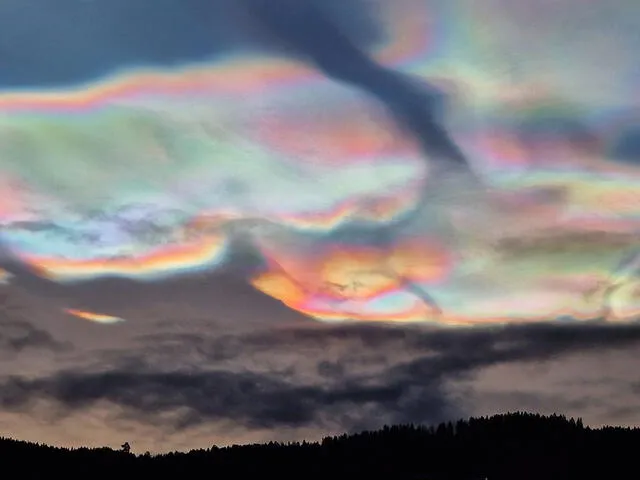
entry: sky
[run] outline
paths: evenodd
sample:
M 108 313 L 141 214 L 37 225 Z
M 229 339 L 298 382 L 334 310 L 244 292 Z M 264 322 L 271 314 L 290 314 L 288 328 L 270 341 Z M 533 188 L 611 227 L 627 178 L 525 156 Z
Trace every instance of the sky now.
M 632 14 L 634 0 L 589 1 L 577 0 L 404 0 L 56 0 L 4 0 L 0 10 L 0 435 L 64 446 L 118 446 L 127 440 L 136 452 L 157 452 L 271 440 L 301 440 L 407 422 L 426 423 L 517 410 L 578 416 L 591 425 L 640 425 L 636 363 L 640 345 L 640 66 L 633 53 L 640 44 L 640 17 Z

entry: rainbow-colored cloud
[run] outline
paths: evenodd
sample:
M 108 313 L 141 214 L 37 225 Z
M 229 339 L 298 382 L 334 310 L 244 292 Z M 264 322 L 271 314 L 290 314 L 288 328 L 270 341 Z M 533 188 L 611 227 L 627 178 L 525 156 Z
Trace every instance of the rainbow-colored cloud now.
M 48 279 L 64 283 L 114 275 L 147 282 L 226 267 L 239 247 L 249 243 L 261 259 L 247 279 L 254 287 L 301 312 L 324 321 L 421 321 L 461 324 L 528 321 L 569 315 L 580 320 L 604 315 L 613 320 L 636 318 L 640 307 L 635 269 L 620 275 L 620 261 L 640 255 L 640 169 L 638 163 L 618 161 L 618 146 L 640 117 L 629 113 L 640 108 L 640 75 L 630 39 L 599 21 L 599 15 L 613 15 L 594 4 L 577 16 L 574 1 L 541 2 L 534 12 L 523 10 L 525 3 L 489 0 L 480 8 L 472 0 L 439 1 L 403 0 L 384 12 L 389 35 L 373 53 L 378 60 L 422 81 L 428 80 L 449 96 L 447 125 L 489 187 L 487 192 L 462 192 L 453 186 L 431 196 L 423 188 L 432 173 L 417 141 L 397 126 L 381 107 L 352 88 L 330 81 L 308 66 L 283 58 L 244 54 L 208 63 L 161 71 L 137 70 L 64 91 L 0 92 L 0 241 L 17 258 Z M 556 41 L 557 50 L 537 46 L 535 25 L 548 25 L 547 46 Z M 118 321 L 112 317 L 69 310 L 72 315 L 103 323 Z M 615 67 L 601 70 L 591 48 Z M 619 17 L 632 2 L 617 0 Z M 581 43 L 589 28 L 603 32 Z

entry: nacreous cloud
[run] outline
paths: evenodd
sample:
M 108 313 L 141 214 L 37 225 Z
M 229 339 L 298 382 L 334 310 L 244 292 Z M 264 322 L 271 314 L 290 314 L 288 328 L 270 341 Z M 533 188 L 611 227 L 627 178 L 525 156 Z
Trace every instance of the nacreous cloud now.
M 244 0 L 233 5 L 220 1 L 198 11 L 202 18 L 227 11 L 226 24 L 208 61 L 169 68 L 131 67 L 78 87 L 0 92 L 0 261 L 3 284 L 23 274 L 40 277 L 42 284 L 76 285 L 107 277 L 129 280 L 134 290 L 148 284 L 229 271 L 298 312 L 324 322 L 365 321 L 477 325 L 529 322 L 566 317 L 584 320 L 601 316 L 613 322 L 633 321 L 640 313 L 637 234 L 640 229 L 640 172 L 634 162 L 637 86 L 630 40 L 597 15 L 624 17 L 634 24 L 620 0 L 611 11 L 584 14 L 585 27 L 574 17 L 575 0 L 564 0 L 533 15 L 499 0 L 491 0 L 481 13 L 473 1 L 459 0 L 447 8 L 435 1 L 371 2 L 322 3 L 314 0 Z M 553 56 L 556 47 L 567 53 L 567 44 L 532 48 L 533 23 L 545 25 L 545 31 L 561 31 L 573 46 L 587 45 L 594 37 L 610 39 L 597 46 L 616 60 L 616 68 L 603 77 L 587 49 L 575 46 L 570 67 Z M 111 309 L 70 303 L 64 307 L 106 321 Z M 504 50 L 504 45 L 527 49 L 527 55 Z M 482 36 L 489 27 L 499 44 Z

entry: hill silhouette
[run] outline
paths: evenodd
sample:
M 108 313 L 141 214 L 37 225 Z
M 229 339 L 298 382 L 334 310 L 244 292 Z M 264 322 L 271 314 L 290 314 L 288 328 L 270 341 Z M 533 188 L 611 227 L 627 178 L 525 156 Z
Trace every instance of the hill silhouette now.
M 12 478 L 46 478 L 62 475 L 66 478 L 189 478 L 242 479 L 271 477 L 281 479 L 368 479 L 373 478 L 443 480 L 611 479 L 640 478 L 638 454 L 640 443 L 640 428 L 605 427 L 597 429 L 584 427 L 581 419 L 518 412 L 445 423 L 435 426 L 404 425 L 386 426 L 379 430 L 324 438 L 321 442 L 271 443 L 218 447 L 157 455 L 128 453 L 128 443 L 123 444 L 121 450 L 106 448 L 61 448 L 0 437 L 0 456 L 3 474 L 11 473 Z

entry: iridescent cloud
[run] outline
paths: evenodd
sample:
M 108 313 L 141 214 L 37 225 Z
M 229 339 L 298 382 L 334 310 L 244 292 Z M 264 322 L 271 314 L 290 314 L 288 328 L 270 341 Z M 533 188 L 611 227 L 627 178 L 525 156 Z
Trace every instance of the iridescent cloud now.
M 260 258 L 247 280 L 256 288 L 299 311 L 325 322 L 346 320 L 436 322 L 461 325 L 528 321 L 566 316 L 583 319 L 605 316 L 613 321 L 632 319 L 638 312 L 637 272 L 619 274 L 620 260 L 636 253 L 640 219 L 640 168 L 629 157 L 635 150 L 623 144 L 637 127 L 640 79 L 631 49 L 632 35 L 612 33 L 593 11 L 576 14 L 572 1 L 544 2 L 531 13 L 518 3 L 490 0 L 480 9 L 472 0 L 441 1 L 404 0 L 384 13 L 389 33 L 372 54 L 381 62 L 442 89 L 449 128 L 489 187 L 487 192 L 458 191 L 455 183 L 430 197 L 423 187 L 431 172 L 417 141 L 402 131 L 380 106 L 360 92 L 328 80 L 308 66 L 279 57 L 236 55 L 211 63 L 162 71 L 136 70 L 69 90 L 0 93 L 0 240 L 11 253 L 48 279 L 71 283 L 109 275 L 147 281 L 228 267 L 241 243 L 249 243 Z M 548 42 L 560 45 L 556 54 L 537 46 L 535 24 L 549 26 Z M 589 26 L 607 34 L 588 47 L 579 42 Z M 617 68 L 603 71 L 593 59 L 596 54 Z M 632 3 L 617 0 L 619 17 Z
M 124 322 L 124 320 L 120 318 L 107 315 L 101 314 L 85 311 L 73 309 L 66 309 L 65 312 L 75 317 L 92 322 L 100 324 L 114 324 Z

